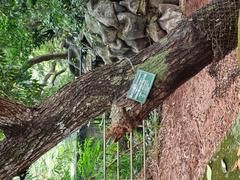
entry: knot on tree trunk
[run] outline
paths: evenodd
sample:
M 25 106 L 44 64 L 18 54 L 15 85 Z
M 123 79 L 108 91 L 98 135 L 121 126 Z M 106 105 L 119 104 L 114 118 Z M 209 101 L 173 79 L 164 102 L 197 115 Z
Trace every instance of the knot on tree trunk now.
M 127 107 L 122 104 L 124 104 L 129 100 L 125 99 L 122 101 L 114 102 L 112 105 L 111 110 L 111 114 L 110 116 L 112 120 L 112 122 L 109 133 L 107 133 L 107 137 L 109 138 L 113 138 L 115 140 L 113 141 L 118 141 L 120 139 L 127 133 L 132 131 L 134 127 L 138 126 L 137 125 L 136 121 L 130 114 L 130 107 Z

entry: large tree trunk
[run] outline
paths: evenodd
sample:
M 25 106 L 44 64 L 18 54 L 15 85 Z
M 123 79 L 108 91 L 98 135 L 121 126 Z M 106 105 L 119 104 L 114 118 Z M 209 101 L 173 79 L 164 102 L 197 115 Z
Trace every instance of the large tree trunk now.
M 0 99 L 0 127 L 8 137 L 0 144 L 0 179 L 8 179 L 22 172 L 44 153 L 61 141 L 65 137 L 77 129 L 85 122 L 110 109 L 111 104 L 129 89 L 132 80 L 134 76 L 129 61 L 121 61 L 114 64 L 104 66 L 77 79 L 73 82 L 60 89 L 56 94 L 49 98 L 37 107 L 32 108 L 28 108 Z M 197 23 L 206 20 L 203 16 L 193 20 L 188 20 L 180 24 L 175 31 L 170 34 L 159 44 L 155 44 L 146 49 L 136 56 L 131 60 L 134 66 L 141 67 L 157 74 L 157 78 L 155 82 L 149 98 L 143 106 L 134 103 L 135 107 L 131 113 L 131 117 L 134 119 L 138 118 L 142 119 L 156 106 L 160 104 L 165 98 L 184 82 L 196 74 L 213 60 L 212 41 L 207 38 L 206 32 L 200 32 Z M 238 11 L 235 9 L 229 9 L 235 16 L 235 21 L 231 21 L 232 25 L 236 26 Z M 226 55 L 230 50 L 236 46 L 236 38 L 235 41 L 222 55 Z M 227 24 L 228 19 L 213 19 L 213 21 L 222 22 L 222 25 Z M 240 7 L 239 2 L 235 2 L 236 6 Z M 217 11 L 213 8 L 208 11 Z
M 239 91 L 240 85 L 239 66 L 238 68 L 236 57 L 236 51 L 233 51 L 215 66 L 211 65 L 206 67 L 199 73 L 181 86 L 163 102 L 162 113 L 162 123 L 158 133 L 158 137 L 156 140 L 156 148 L 159 151 L 152 157 L 152 161 L 149 167 L 153 179 L 166 179 L 197 180 L 201 179 L 208 163 L 216 150 L 219 150 L 221 142 L 231 126 L 236 120 L 238 116 L 240 107 Z M 216 76 L 211 74 L 209 70 L 214 67 L 218 69 Z M 228 171 L 231 171 L 231 169 L 234 165 L 227 160 Z M 222 175 L 223 178 L 212 176 L 213 179 L 225 179 L 224 174 L 220 172 L 218 176 Z M 212 166 L 213 175 L 217 170 Z M 227 158 L 228 154 L 222 155 Z M 219 165 L 220 165 L 220 161 L 216 161 Z

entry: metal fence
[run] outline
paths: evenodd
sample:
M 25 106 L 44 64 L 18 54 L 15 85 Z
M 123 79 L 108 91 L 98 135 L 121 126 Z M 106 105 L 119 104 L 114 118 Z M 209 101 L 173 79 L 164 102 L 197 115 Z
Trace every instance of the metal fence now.
M 68 63 L 79 71 L 79 75 L 81 75 L 86 72 L 86 70 L 83 65 L 82 58 L 82 50 L 80 47 L 79 51 L 77 50 L 73 52 L 69 51 L 71 50 L 69 48 L 68 55 Z M 106 125 L 107 127 L 106 120 L 106 114 L 102 114 L 103 130 L 103 179 L 106 180 L 108 179 L 107 175 L 106 160 L 106 155 L 107 157 L 106 150 L 107 146 L 106 137 Z M 146 179 L 146 154 L 147 156 L 146 149 L 146 122 L 144 119 L 141 127 L 142 129 L 142 143 L 139 145 L 142 145 L 143 158 L 142 171 L 142 175 L 143 179 Z M 134 133 L 130 131 L 129 135 L 130 143 L 130 149 L 129 153 L 130 161 L 129 172 L 130 170 L 130 177 L 127 179 L 133 180 L 135 177 L 134 171 L 134 167 L 133 165 L 134 161 L 133 157 L 134 157 L 133 153 L 134 141 Z M 120 162 L 121 158 L 120 157 L 120 149 L 119 142 L 117 142 L 116 162 L 116 168 L 117 166 L 116 173 L 116 178 L 114 179 L 120 180 L 121 175 L 120 174 L 120 168 L 121 170 Z M 155 110 L 153 111 L 154 121 L 157 122 L 157 111 Z M 70 52 L 75 54 L 75 58 L 72 59 L 73 55 L 70 56 Z M 76 60 L 74 64 L 74 59 L 78 60 L 77 61 Z M 156 131 L 156 129 L 153 130 Z
M 147 127 L 146 124 L 146 120 L 143 120 L 143 122 L 141 126 L 138 127 L 142 128 L 142 142 L 137 145 L 142 145 L 143 160 L 141 174 L 142 179 L 146 179 L 146 161 L 147 157 L 146 146 L 146 131 Z M 106 139 L 106 130 L 107 126 L 106 119 L 106 114 L 103 114 L 102 116 L 103 128 L 103 179 L 106 180 L 108 179 L 107 175 L 106 158 L 107 154 L 106 153 L 107 144 Z M 135 174 L 134 173 L 134 153 L 133 149 L 135 145 L 134 144 L 134 134 L 135 133 L 131 132 L 129 134 L 129 143 L 130 145 L 129 150 L 129 154 L 130 160 L 129 164 L 130 177 L 126 178 L 130 180 L 132 180 L 136 178 L 134 177 L 139 175 Z M 120 180 L 121 175 L 120 172 L 121 167 L 120 164 L 121 159 L 120 154 L 120 146 L 118 141 L 117 143 L 116 162 L 116 180 Z M 153 112 L 154 121 L 157 122 L 157 112 L 155 109 Z M 152 130 L 155 131 L 156 131 L 156 129 Z

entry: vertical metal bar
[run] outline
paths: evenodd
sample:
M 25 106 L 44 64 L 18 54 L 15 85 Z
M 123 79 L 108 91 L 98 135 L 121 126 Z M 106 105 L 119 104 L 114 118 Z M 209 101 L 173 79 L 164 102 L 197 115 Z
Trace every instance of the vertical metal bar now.
M 94 70 L 93 69 L 93 59 L 91 54 L 90 59 L 90 71 Z
M 157 121 L 157 109 L 154 109 L 154 120 Z
M 82 59 L 82 48 L 80 48 L 80 52 L 79 63 L 79 74 L 81 77 L 82 73 L 82 62 L 83 64 Z
M 117 142 L 117 180 L 120 180 L 120 165 L 119 152 L 119 142 Z
M 77 169 L 78 154 L 79 153 L 78 150 L 79 152 L 78 143 L 78 135 L 80 131 L 80 129 L 79 129 L 71 136 L 74 136 L 74 138 L 76 142 L 74 144 L 74 157 L 72 165 L 73 166 L 72 170 L 73 168 L 72 175 L 72 179 L 76 179 L 77 177 L 77 171 L 78 167 Z
M 154 112 L 154 119 L 155 127 L 154 132 L 155 130 L 154 134 L 155 132 L 155 140 L 157 140 L 157 128 L 158 130 L 157 123 L 157 117 L 158 119 L 157 114 L 157 109 L 154 109 L 153 114 Z
M 146 144 L 145 135 L 145 121 L 144 119 L 142 124 L 143 128 L 143 179 L 146 180 L 146 147 L 145 142 Z
M 106 118 L 105 120 L 106 116 L 105 118 L 105 112 L 102 116 L 103 124 L 103 179 L 106 180 Z
M 133 132 L 130 132 L 130 180 L 133 180 Z

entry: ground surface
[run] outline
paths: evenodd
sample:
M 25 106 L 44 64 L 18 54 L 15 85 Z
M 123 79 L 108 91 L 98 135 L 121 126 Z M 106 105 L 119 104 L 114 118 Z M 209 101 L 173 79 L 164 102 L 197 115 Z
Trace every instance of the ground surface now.
M 208 162 L 228 130 L 231 126 L 236 118 L 239 111 L 239 107 L 240 79 L 237 75 L 237 68 L 236 53 L 233 52 L 215 66 L 211 65 L 203 70 L 193 78 L 187 82 L 178 89 L 163 103 L 163 118 L 161 127 L 158 133 L 157 146 L 157 155 L 153 154 L 154 158 L 151 163 L 150 167 L 151 171 L 150 173 L 153 179 L 174 180 L 191 180 L 201 178 Z

